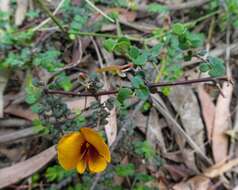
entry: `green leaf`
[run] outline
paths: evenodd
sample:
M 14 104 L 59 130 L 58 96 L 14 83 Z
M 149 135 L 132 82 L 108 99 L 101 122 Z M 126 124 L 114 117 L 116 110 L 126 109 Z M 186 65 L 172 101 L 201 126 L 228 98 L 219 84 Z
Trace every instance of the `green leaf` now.
M 169 12 L 169 9 L 165 6 L 161 5 L 157 3 L 150 3 L 146 8 L 149 13 L 165 13 Z
M 182 35 L 186 33 L 185 32 L 187 31 L 187 28 L 185 27 L 186 26 L 180 23 L 176 23 L 178 24 L 174 24 L 172 27 L 172 32 L 178 35 Z
M 199 33 L 187 33 L 186 37 L 188 41 L 189 41 L 191 45 L 190 47 L 193 48 L 197 48 L 202 46 L 204 42 L 204 35 L 203 35 Z
M 153 148 L 149 142 L 148 141 L 144 141 L 144 142 L 139 141 L 134 143 L 134 147 L 135 153 L 148 159 L 153 157 L 155 154 L 155 152 Z
M 118 176 L 126 177 L 129 176 L 133 176 L 135 172 L 135 166 L 131 163 L 123 165 L 122 164 L 117 166 L 116 165 L 115 171 Z
M 156 58 L 160 53 L 163 46 L 163 44 L 161 43 L 159 44 L 158 44 L 154 46 L 150 49 L 150 55 L 152 58 Z
M 48 51 L 41 53 L 40 53 L 35 57 L 33 61 L 33 65 L 42 67 L 43 68 L 50 72 L 52 72 L 56 71 L 56 69 L 60 68 L 64 65 L 59 61 L 60 52 L 56 50 L 48 50 Z
M 166 96 L 170 96 L 169 95 L 171 91 L 170 87 L 162 87 L 161 89 L 162 93 Z
M 143 80 L 142 79 L 138 74 L 137 76 L 136 76 L 131 79 L 132 85 L 134 88 L 140 88 L 140 87 L 145 85 Z
M 238 28 L 238 18 L 233 22 L 233 26 L 237 28 Z
M 205 72 L 209 71 L 210 68 L 208 63 L 202 63 L 199 67 L 199 68 L 201 72 Z
M 114 49 L 117 42 L 115 42 L 117 41 L 112 39 L 108 39 L 104 41 L 103 44 L 104 47 L 107 51 L 112 52 L 113 52 Z
M 205 63 L 201 64 L 199 68 L 201 72 L 208 72 L 208 74 L 212 77 L 217 77 L 225 75 L 225 68 L 223 60 L 216 57 L 210 57 L 212 56 L 208 57 L 208 63 Z
M 72 171 L 68 171 L 64 170 L 61 166 L 57 165 L 55 165 L 55 166 L 47 168 L 46 175 L 47 181 L 51 182 L 55 181 L 58 182 L 65 178 L 69 176 L 72 176 L 74 172 Z
M 133 46 L 131 46 L 128 53 L 129 57 L 133 60 L 134 60 L 140 55 L 140 51 L 137 47 Z
M 25 89 L 26 93 L 25 101 L 29 104 L 32 104 L 36 103 L 41 96 L 42 91 L 41 89 L 34 86 L 33 83 L 32 75 L 30 74 L 29 73 L 26 79 L 26 85 Z
M 155 179 L 151 176 L 145 173 L 136 173 L 136 176 L 135 177 L 138 181 L 146 183 L 145 182 L 153 181 L 151 180 Z
M 49 133 L 49 129 L 43 125 L 41 121 L 37 119 L 33 121 L 33 130 L 35 133 L 48 134 Z
M 137 76 L 133 77 L 131 81 L 132 83 L 132 85 L 135 89 L 136 96 L 142 100 L 147 100 L 149 96 L 149 92 L 150 93 L 148 88 L 144 83 L 144 82 L 140 76 Z
M 216 57 L 210 57 L 209 60 L 211 68 L 211 70 L 207 73 L 212 77 L 217 77 L 225 75 L 225 68 L 223 60 Z
M 146 65 L 144 64 L 147 62 L 148 58 L 148 53 L 147 52 L 143 52 L 142 54 L 137 57 L 134 61 L 134 64 L 140 66 Z
M 80 115 L 76 117 L 75 120 L 77 127 L 80 127 L 86 124 L 86 120 L 85 116 L 81 115 Z
M 120 88 L 118 93 L 117 96 L 117 100 L 122 104 L 124 104 L 124 101 L 129 98 L 132 94 L 132 90 L 128 88 Z
M 120 54 L 124 54 L 128 53 L 128 52 L 130 48 L 131 44 L 130 40 L 126 39 L 128 38 L 122 37 L 121 38 L 117 40 L 117 43 L 114 48 L 115 53 Z
M 61 88 L 62 88 L 66 91 L 70 91 L 73 87 L 73 83 L 72 85 L 70 78 L 69 77 L 64 74 L 66 73 L 62 73 L 58 76 L 57 81 L 57 82 Z

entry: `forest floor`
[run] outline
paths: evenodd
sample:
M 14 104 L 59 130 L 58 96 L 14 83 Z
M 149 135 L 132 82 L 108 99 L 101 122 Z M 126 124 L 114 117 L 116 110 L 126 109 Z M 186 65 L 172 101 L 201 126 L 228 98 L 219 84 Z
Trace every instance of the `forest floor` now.
M 238 190 L 238 139 L 237 82 L 238 66 L 238 0 L 230 0 L 94 0 L 0 0 L 0 189 L 29 190 L 33 189 L 100 190 L 220 190 L 226 189 Z M 57 144 L 62 135 L 74 131 L 78 131 L 82 127 L 90 127 L 98 131 L 109 145 L 112 159 L 105 171 L 95 174 L 88 171 L 80 175 L 74 170 L 66 171 L 59 164 L 57 158 Z

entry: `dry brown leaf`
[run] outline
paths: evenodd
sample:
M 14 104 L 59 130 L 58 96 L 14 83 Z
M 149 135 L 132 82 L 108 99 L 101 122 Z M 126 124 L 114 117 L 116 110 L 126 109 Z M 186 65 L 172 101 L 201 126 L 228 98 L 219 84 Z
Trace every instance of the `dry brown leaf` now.
M 219 95 L 216 106 L 215 114 L 213 131 L 212 138 L 212 149 L 215 162 L 216 163 L 223 162 L 221 161 L 226 160 L 228 151 L 228 138 L 225 134 L 228 129 L 229 131 L 230 123 L 230 106 L 233 89 L 232 85 L 228 83 L 224 83 L 222 89 L 223 96 L 222 94 Z
M 174 187 L 173 185 L 173 190 L 208 190 L 210 185 L 210 180 L 206 177 L 200 176 L 196 176 L 192 178 L 187 181 L 183 182 L 181 182 L 177 184 Z
M 213 129 L 214 124 L 215 110 L 215 106 L 211 98 L 207 92 L 204 89 L 202 85 L 201 84 L 198 88 L 198 94 L 201 105 L 202 113 L 204 120 L 207 131 L 207 135 L 209 142 L 211 141 Z
M 3 115 L 4 103 L 4 95 L 3 97 L 4 92 L 8 79 L 8 75 L 4 73 L 6 73 L 7 72 L 0 71 L 0 118 L 2 118 L 4 114 Z
M 20 26 L 23 22 L 25 18 L 27 12 L 28 4 L 28 0 L 17 0 L 17 6 L 15 16 L 15 22 L 16 26 Z
M 105 132 L 107 137 L 108 143 L 108 144 L 110 147 L 115 140 L 117 135 L 117 122 L 116 111 L 115 106 L 113 109 L 109 111 L 110 110 L 108 110 L 110 114 L 107 119 L 108 123 L 105 126 Z M 104 102 L 110 97 L 108 96 L 103 96 L 101 99 L 102 102 Z
M 117 134 L 117 123 L 116 110 L 114 107 L 110 112 L 110 114 L 107 120 L 108 122 L 109 123 L 105 126 L 105 130 L 107 137 L 109 146 L 111 146 L 114 141 L 115 141 Z
M 173 87 L 169 96 L 169 100 L 170 100 L 175 109 L 178 113 L 181 119 L 184 128 L 187 134 L 193 139 L 203 152 L 204 152 L 204 128 L 203 123 L 201 119 L 200 112 L 200 108 L 196 97 L 194 93 L 190 87 L 178 86 L 177 87 Z
M 151 109 L 149 117 L 149 119 L 147 131 L 146 137 L 147 139 L 154 148 L 156 148 L 156 145 L 160 145 L 159 146 L 162 150 L 163 153 L 166 152 L 166 147 L 164 141 L 163 135 L 162 132 L 162 128 L 159 119 L 158 114 L 155 109 Z
M 56 150 L 54 145 L 46 150 L 37 155 L 30 158 L 24 161 L 18 163 L 12 166 L 6 168 L 0 169 L 0 188 L 3 188 L 7 186 L 15 183 L 22 179 L 23 179 L 31 175 L 40 169 L 44 166 L 55 157 L 56 153 Z
M 16 104 L 13 104 L 11 105 L 6 108 L 5 108 L 4 112 L 9 114 L 14 115 L 18 117 L 26 119 L 30 121 L 32 121 L 36 119 L 38 119 L 38 115 L 32 112 L 29 108 L 25 109 L 20 105 Z
M 35 135 L 35 133 L 33 129 L 35 127 L 31 127 L 29 128 L 21 129 L 16 131 L 10 132 L 8 132 L 4 134 L 0 135 L 0 144 L 11 142 L 21 139 L 26 138 L 30 136 Z
M 18 117 L 26 119 L 32 121 L 36 119 L 38 119 L 38 115 L 32 112 L 29 108 L 25 109 L 20 105 L 16 104 L 12 104 L 5 108 L 4 112 L 10 114 L 14 115 Z M 85 104 L 85 98 L 76 99 L 68 101 L 66 101 L 66 103 L 69 109 L 73 111 L 81 110 L 85 108 L 85 105 L 86 105 L 87 108 L 94 99 L 95 101 L 95 98 L 88 97 Z
M 115 107 L 111 110 L 107 110 L 109 113 L 109 115 L 107 119 L 108 123 L 105 126 L 105 131 L 107 138 L 109 146 L 111 146 L 116 139 L 117 135 L 117 118 L 116 109 Z M 102 50 L 102 53 L 108 66 L 115 61 L 112 55 L 106 51 L 104 50 Z M 104 90 L 109 90 L 110 86 L 109 79 L 105 74 L 104 72 L 103 79 L 105 84 L 104 88 L 106 89 Z M 110 98 L 110 96 L 108 95 L 101 97 L 101 102 L 104 102 Z M 101 68 L 105 66 L 103 64 L 101 61 L 100 66 Z M 100 46 L 102 46 L 102 42 L 99 41 Z M 95 46 L 96 48 L 96 43 Z
M 66 101 L 66 103 L 67 105 L 70 110 L 73 111 L 83 110 L 83 109 L 88 107 L 94 100 L 95 102 L 95 98 L 93 97 L 87 97 L 86 99 L 84 98 L 75 99 L 71 100 L 73 99 Z
M 232 169 L 233 168 L 238 165 L 238 158 L 232 160 L 230 160 L 226 163 L 224 162 L 216 164 L 204 171 L 203 173 L 206 177 L 213 178 L 217 177 Z

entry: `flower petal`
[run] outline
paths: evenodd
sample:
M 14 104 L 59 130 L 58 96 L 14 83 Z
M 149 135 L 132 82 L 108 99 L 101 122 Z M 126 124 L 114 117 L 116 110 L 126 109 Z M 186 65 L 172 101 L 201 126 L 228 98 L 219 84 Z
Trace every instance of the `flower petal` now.
M 107 162 L 104 157 L 103 157 L 97 153 L 97 151 L 93 148 L 94 149 L 90 149 L 89 153 L 88 164 L 89 170 L 94 173 L 101 172 L 104 170 L 105 170 L 106 166 L 107 166 Z
M 91 144 L 94 148 L 95 147 L 99 154 L 103 157 L 104 157 L 107 162 L 110 162 L 111 160 L 110 151 L 108 146 L 104 141 L 103 139 L 97 132 L 90 128 L 81 128 L 80 130 L 82 133 L 87 142 Z
M 57 147 L 58 153 L 58 159 L 60 164 L 64 169 L 69 170 L 75 168 L 76 168 L 76 166 L 80 157 L 80 150 L 82 145 L 85 141 L 84 137 L 83 136 L 80 132 L 75 132 L 71 133 L 62 137 L 59 142 Z
M 78 172 L 81 174 L 85 172 L 86 168 L 87 165 L 85 160 L 84 159 L 80 159 L 82 160 L 79 160 L 76 167 Z

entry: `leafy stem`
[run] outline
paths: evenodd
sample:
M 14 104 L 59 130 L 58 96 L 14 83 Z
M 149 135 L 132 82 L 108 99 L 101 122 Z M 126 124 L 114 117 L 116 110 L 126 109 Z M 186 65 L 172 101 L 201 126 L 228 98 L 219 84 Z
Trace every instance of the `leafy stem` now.
M 147 81 L 146 86 L 151 90 L 158 87 L 172 86 L 181 85 L 187 85 L 196 83 L 200 83 L 207 82 L 211 81 L 216 83 L 218 81 L 227 81 L 227 78 L 225 77 L 215 77 L 217 78 L 211 77 L 208 77 L 204 78 L 190 80 L 187 80 L 171 82 L 167 82 L 149 83 Z M 86 92 L 79 93 L 71 92 L 67 92 L 59 90 L 55 90 L 45 89 L 46 93 L 53 94 L 59 94 L 69 96 L 77 96 L 84 97 L 91 96 L 95 97 L 107 95 L 116 94 L 118 93 L 118 90 L 112 90 L 97 92 L 98 93 Z

